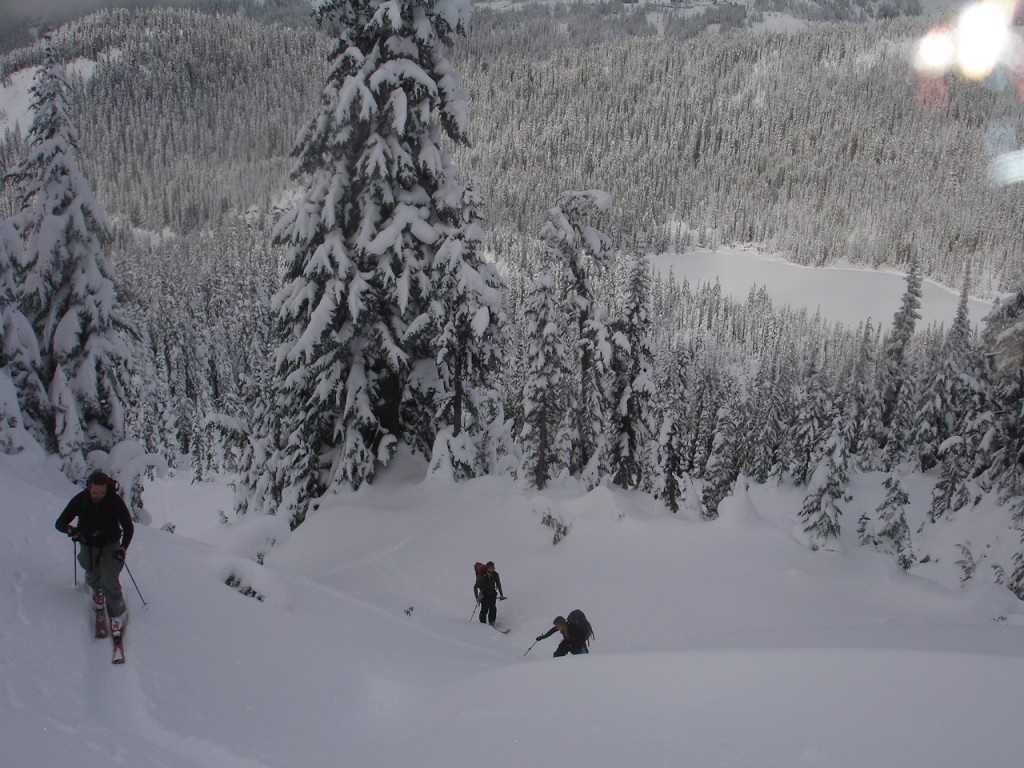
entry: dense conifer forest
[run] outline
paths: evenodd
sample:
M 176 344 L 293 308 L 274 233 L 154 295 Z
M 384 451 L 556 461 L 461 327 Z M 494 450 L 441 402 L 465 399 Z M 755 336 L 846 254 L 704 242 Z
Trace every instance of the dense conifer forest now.
M 901 521 L 900 468 L 936 475 L 932 521 L 998 494 L 1023 511 L 1020 365 L 1011 354 L 1024 301 L 1024 189 L 989 183 L 991 154 L 1016 144 L 1022 105 L 1014 89 L 983 88 L 949 77 L 940 94 L 922 87 L 908 64 L 914 41 L 927 29 L 914 4 L 807 5 L 804 15 L 823 22 L 794 33 L 754 31 L 768 5 L 649 13 L 616 3 L 587 7 L 532 6 L 503 12 L 477 7 L 466 35 L 446 39 L 447 19 L 437 19 L 438 81 L 446 83 L 447 60 L 468 92 L 468 119 L 461 130 L 458 93 L 445 91 L 444 137 L 418 133 L 418 151 L 450 157 L 427 174 L 435 201 L 460 177 L 466 185 L 459 200 L 433 204 L 450 266 L 420 269 L 394 301 L 421 314 L 387 320 L 395 335 L 391 362 L 372 361 L 396 411 L 341 428 L 306 415 L 318 430 L 381 431 L 405 441 L 459 478 L 507 470 L 540 487 L 563 474 L 652 492 L 674 511 L 686 506 L 711 519 L 738 479 L 787 481 L 807 490 L 802 517 L 809 547 L 828 548 L 840 526 L 857 525 L 863 542 L 890 551 L 903 568 L 913 565 L 912 534 Z M 13 48 L 0 63 L 0 77 L 54 62 L 94 61 L 87 77 L 66 68 L 67 107 L 82 172 L 107 213 L 106 254 L 116 267 L 116 289 L 134 362 L 124 384 L 125 432 L 174 465 L 190 465 L 198 477 L 222 469 L 239 472 L 248 488 L 241 509 L 278 507 L 300 523 L 307 503 L 328 487 L 308 468 L 331 453 L 299 457 L 282 420 L 286 342 L 313 355 L 296 323 L 305 231 L 293 212 L 315 164 L 310 119 L 323 107 L 336 18 L 320 29 L 282 2 L 258 14 L 166 9 L 103 10 L 58 28 L 47 43 Z M 809 266 L 844 262 L 906 271 L 907 291 L 886 332 L 868 318 L 857 328 L 835 327 L 803 311 L 774 306 L 763 291 L 738 304 L 724 299 L 718 286 L 653 279 L 645 264 L 648 253 L 727 243 L 753 244 Z M 11 130 L 0 143 L 6 250 L 13 253 L 29 219 L 32 137 Z M 923 277 L 962 289 L 960 311 L 942 328 L 915 326 Z M 887 502 L 858 521 L 842 518 L 850 472 L 886 472 Z M 345 482 L 370 482 L 390 442 L 369 439 L 330 465 Z M 24 401 L 24 426 L 52 451 L 62 444 L 41 404 Z M 967 294 L 1012 293 L 983 327 L 968 324 Z M 20 273 L 3 270 L 5 327 L 14 327 Z M 33 369 L 31 354 L 4 357 L 20 394 Z M 996 575 L 1024 598 L 1024 561 Z M 453 351 L 470 348 L 469 361 L 452 368 Z M 297 497 L 285 491 L 301 476 L 308 485 Z M 466 303 L 477 311 L 446 325 Z M 298 365 L 287 386 L 309 374 Z

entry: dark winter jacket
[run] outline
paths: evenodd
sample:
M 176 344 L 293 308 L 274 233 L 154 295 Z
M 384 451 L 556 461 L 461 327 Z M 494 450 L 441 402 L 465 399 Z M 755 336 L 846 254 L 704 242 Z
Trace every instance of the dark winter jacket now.
M 77 518 L 78 540 L 85 546 L 100 547 L 117 542 L 123 547 L 128 548 L 134 533 L 134 527 L 129 510 L 119 495 L 109 488 L 104 498 L 97 503 L 93 503 L 87 488 L 74 496 L 56 521 L 55 526 L 58 531 L 66 534 L 70 525 Z
M 571 623 L 566 623 L 567 631 L 554 655 L 557 656 L 563 656 L 567 652 L 574 655 L 588 653 L 587 644 L 587 637 L 583 629 Z M 557 626 L 553 626 L 549 631 L 538 637 L 537 641 L 549 637 L 555 633 L 560 631 Z
M 484 571 L 477 579 L 474 586 L 474 598 L 479 594 L 484 598 L 494 600 L 499 594 L 503 596 L 503 592 L 500 577 L 497 571 L 490 573 Z

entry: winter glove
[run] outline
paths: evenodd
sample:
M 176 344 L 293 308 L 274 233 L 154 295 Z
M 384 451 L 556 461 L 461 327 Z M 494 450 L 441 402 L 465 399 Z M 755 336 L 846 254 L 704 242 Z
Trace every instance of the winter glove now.
M 540 636 L 538 636 L 535 640 L 538 642 L 544 639 L 544 636 L 542 635 Z
M 503 595 L 502 595 L 498 598 L 501 600 L 503 600 L 508 599 Z
M 67 529 L 67 534 L 72 540 L 76 542 L 80 540 L 80 536 L 79 531 L 77 527 L 69 526 Z
M 126 557 L 126 551 L 125 547 L 119 546 L 114 551 L 113 556 L 116 560 L 120 562 L 124 562 Z
M 479 605 L 482 601 L 482 596 L 481 594 L 477 594 L 476 597 L 476 601 Z

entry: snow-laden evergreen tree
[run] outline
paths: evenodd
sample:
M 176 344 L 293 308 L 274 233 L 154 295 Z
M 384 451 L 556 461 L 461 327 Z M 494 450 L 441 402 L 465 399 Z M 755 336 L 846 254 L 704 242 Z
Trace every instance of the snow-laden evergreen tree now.
M 861 470 L 868 471 L 876 469 L 880 458 L 879 448 L 884 439 L 884 429 L 882 425 L 882 399 L 878 387 L 877 364 L 877 337 L 869 318 L 864 325 L 860 347 L 849 388 L 854 433 L 850 451 L 856 458 L 857 465 Z
M 650 303 L 650 273 L 646 258 L 642 255 L 630 260 L 626 300 L 616 332 L 617 405 L 613 418 L 615 433 L 611 448 L 611 460 L 614 482 L 623 488 L 639 488 L 645 480 L 649 481 L 651 446 L 657 423 L 654 410 L 656 393 L 653 373 L 652 322 Z
M 593 272 L 607 269 L 612 247 L 610 239 L 596 226 L 599 220 L 612 206 L 612 198 L 603 191 L 563 191 L 549 212 L 540 233 L 546 263 L 562 269 L 566 275 L 564 316 L 574 324 L 574 357 L 577 394 L 573 402 L 574 413 L 569 425 L 572 432 L 572 453 L 569 470 L 574 474 L 587 475 L 597 482 L 602 467 L 592 465 L 602 459 L 599 443 L 607 432 L 610 415 L 609 410 L 611 350 L 605 312 L 594 304 Z
M 654 474 L 652 485 L 652 492 L 655 498 L 660 500 L 674 513 L 679 512 L 680 500 L 684 498 L 687 487 L 687 475 L 684 469 L 684 441 L 685 437 L 679 416 L 673 407 L 664 411 L 655 449 Z
M 991 362 L 992 411 L 993 417 L 990 432 L 981 440 L 986 462 L 983 472 L 987 485 L 999 488 L 1002 498 L 1024 497 L 1024 280 L 1020 280 L 1013 294 L 997 300 L 983 322 L 980 355 Z
M 971 374 L 972 361 L 971 333 L 968 315 L 968 275 L 963 284 L 953 322 L 942 346 L 938 369 L 931 381 L 934 403 L 936 440 L 940 444 L 956 432 L 957 420 L 963 417 L 970 395 L 969 378 Z
M 31 325 L 21 312 L 18 305 L 19 288 L 16 271 L 17 262 L 21 252 L 21 243 L 14 228 L 4 219 L 0 219 L 0 451 L 10 453 L 19 451 L 26 445 L 28 436 L 34 434 L 37 441 L 43 438 L 42 425 L 26 424 L 23 414 L 24 409 L 36 413 L 46 413 L 47 395 L 39 376 L 40 359 L 37 340 Z M 28 409 L 23 408 L 22 403 L 28 403 Z
M 523 421 L 519 431 L 519 443 L 522 453 L 519 477 L 537 489 L 543 489 L 559 467 L 557 441 L 559 428 L 569 413 L 567 394 L 568 374 L 566 350 L 562 338 L 564 326 L 551 272 L 543 272 L 535 282 L 527 298 L 525 317 L 527 323 L 526 336 L 528 341 L 526 382 L 522 393 Z
M 740 469 L 740 464 L 738 459 L 740 436 L 734 414 L 735 406 L 728 402 L 719 409 L 712 447 L 703 475 L 704 481 L 702 496 L 702 517 L 707 520 L 718 519 L 718 504 L 731 493 Z
M 866 512 L 859 518 L 857 531 L 862 544 L 874 546 L 878 550 L 891 554 L 902 569 L 907 571 L 914 564 L 914 558 L 909 528 L 904 511 L 909 504 L 909 498 L 896 473 L 890 473 L 883 484 L 886 490 L 886 497 L 876 510 L 877 522 Z
M 295 176 L 308 179 L 299 201 L 278 222 L 274 239 L 288 248 L 282 286 L 274 301 L 280 342 L 276 357 L 277 409 L 283 413 L 282 438 L 274 462 L 275 492 L 295 523 L 302 522 L 309 501 L 341 483 L 357 487 L 373 479 L 378 465 L 388 463 L 401 441 L 424 453 L 432 450 L 432 436 L 421 431 L 437 412 L 437 403 L 423 403 L 437 351 L 428 331 L 437 252 L 466 226 L 464 191 L 443 141 L 466 141 L 467 98 L 445 52 L 456 34 L 463 33 L 469 5 L 455 0 L 319 0 L 315 17 L 323 27 L 339 29 L 318 111 L 298 137 Z
M 971 478 L 976 450 L 977 428 L 982 394 L 979 381 L 973 375 L 974 365 L 967 305 L 969 277 L 969 270 L 963 284 L 954 320 L 945 342 L 939 373 L 932 383 L 933 399 L 938 417 L 936 424 L 937 439 L 941 441 L 936 454 L 941 464 L 940 477 L 934 489 L 928 519 L 933 522 L 949 511 L 960 509 L 968 503 L 970 496 L 966 483 Z
M 939 449 L 941 445 L 940 432 L 947 416 L 943 410 L 943 404 L 937 395 L 935 383 L 938 379 L 943 362 L 942 353 L 942 344 L 932 341 L 926 343 L 922 368 L 922 377 L 918 387 L 919 391 L 918 398 L 912 418 L 911 435 L 909 442 L 918 470 L 927 471 L 934 467 L 938 460 Z
M 750 412 L 750 421 L 747 426 L 752 439 L 747 452 L 747 462 L 744 470 L 756 483 L 765 483 L 773 473 L 778 462 L 778 452 L 785 435 L 785 425 L 783 421 L 782 400 L 787 395 L 782 390 L 769 362 L 762 357 L 752 385 L 752 395 L 748 401 Z
M 721 349 L 702 347 L 695 360 L 696 370 L 693 379 L 693 392 L 687 393 L 688 405 L 688 430 L 692 435 L 690 460 L 688 468 L 695 477 L 703 477 L 713 442 L 718 411 L 725 399 L 724 368 Z
M 796 396 L 798 389 L 799 368 L 796 361 L 798 357 L 795 349 L 791 345 L 776 352 L 774 365 L 775 370 L 771 378 L 774 380 L 770 394 L 775 404 L 773 410 L 779 426 L 772 432 L 776 435 L 772 457 L 774 462 L 769 471 L 769 476 L 781 481 L 793 461 L 795 446 L 789 439 L 793 432 L 791 428 L 796 420 L 797 409 Z
M 48 398 L 39 374 L 41 363 L 37 338 L 31 325 L 20 309 L 18 299 L 20 293 L 17 270 L 22 251 L 21 241 L 12 225 L 0 218 L 0 367 L 9 379 L 17 397 L 9 406 L 10 412 L 5 414 L 5 423 L 17 420 L 19 429 L 27 429 L 41 444 L 45 439 L 44 424 L 24 422 L 24 413 L 45 414 L 48 410 Z
M 846 491 L 848 482 L 849 442 L 853 424 L 847 412 L 842 411 L 831 417 L 831 429 L 820 451 L 820 458 L 808 482 L 809 491 L 803 502 L 799 516 L 808 545 L 814 549 L 836 549 L 841 528 L 842 502 L 849 500 Z
M 983 321 L 982 340 L 993 362 L 993 367 L 998 374 L 1012 375 L 1024 365 L 1024 277 L 1017 283 L 1014 293 L 996 299 L 991 310 Z
M 614 367 L 615 351 L 612 325 L 607 308 L 596 306 L 592 309 L 592 318 L 585 323 L 578 347 L 583 351 L 579 359 L 581 363 L 586 359 L 586 366 L 579 369 L 582 374 L 586 370 L 588 384 L 578 389 L 588 396 L 588 403 L 571 410 L 570 419 L 562 428 L 566 466 L 575 466 L 587 455 L 587 461 L 579 465 L 578 476 L 586 488 L 594 488 L 611 474 L 615 434 L 616 378 Z M 581 434 L 588 434 L 589 438 L 585 444 L 578 439 Z
M 280 445 L 283 416 L 274 409 L 273 371 L 265 366 L 254 365 L 251 372 L 243 374 L 238 396 L 248 407 L 238 411 L 246 416 L 225 421 L 223 416 L 220 425 L 226 436 L 226 443 L 237 451 L 242 480 L 235 493 L 234 504 L 236 512 L 243 514 L 261 507 L 270 510 L 278 509 L 281 502 L 281 490 L 272 460 L 276 446 Z M 257 323 L 257 330 L 250 338 L 250 353 L 253 360 L 267 359 L 272 342 L 268 323 Z M 265 306 L 269 310 L 269 302 Z
M 888 436 L 882 456 L 882 467 L 885 471 L 892 472 L 907 458 L 911 448 L 915 425 L 916 407 L 918 399 L 918 376 L 912 373 L 906 379 L 899 392 L 891 423 L 888 429 Z
M 143 327 L 134 357 L 136 361 L 136 372 L 131 385 L 131 399 L 135 406 L 129 414 L 129 430 L 142 444 L 147 453 L 166 456 L 171 466 L 176 466 L 174 460 L 177 455 L 177 442 L 173 411 L 173 400 L 170 390 L 165 354 L 155 354 L 150 327 Z
M 982 441 L 986 464 L 983 470 L 986 485 L 1000 489 L 1001 498 L 1024 497 L 1024 366 L 1013 373 L 999 375 L 993 387 L 993 423 Z
M 938 449 L 938 455 L 941 463 L 939 477 L 932 491 L 932 500 L 928 515 L 929 522 L 934 522 L 949 512 L 964 508 L 971 498 L 966 484 L 971 476 L 971 467 L 972 463 L 967 440 L 959 435 L 953 435 L 945 440 Z
M 832 409 L 830 387 L 823 364 L 819 363 L 818 352 L 814 349 L 806 366 L 804 375 L 797 386 L 794 401 L 794 417 L 787 440 L 791 448 L 789 471 L 793 481 L 798 486 L 809 485 L 813 474 L 820 474 L 816 469 L 821 462 L 822 445 L 828 436 L 829 418 Z
M 919 271 L 916 250 L 910 257 L 906 279 L 906 288 L 901 300 L 901 306 L 894 315 L 891 329 L 885 339 L 883 353 L 884 370 L 883 389 L 883 424 L 888 428 L 891 424 L 900 390 L 905 382 L 904 364 L 917 321 L 921 318 L 920 311 L 922 292 L 922 278 Z
M 686 436 L 683 413 L 682 395 L 685 391 L 690 359 L 677 344 L 664 340 L 656 354 L 656 364 L 657 396 L 660 402 L 658 409 L 662 419 L 654 448 L 652 488 L 653 495 L 660 500 L 674 513 L 678 511 L 687 490 L 686 477 Z
M 128 329 L 117 303 L 112 267 L 103 250 L 109 238 L 104 213 L 80 167 L 77 156 L 77 130 L 70 117 L 65 97 L 68 89 L 48 38 L 43 60 L 30 90 L 33 115 L 27 155 L 6 177 L 14 182 L 18 211 L 12 220 L 25 244 L 21 277 L 21 307 L 38 337 L 41 360 L 41 378 L 48 390 L 48 413 L 30 413 L 31 421 L 47 423 L 47 447 L 59 453 L 65 474 L 74 481 L 83 481 L 89 469 L 85 458 L 91 450 L 108 450 L 125 437 L 126 387 L 132 363 Z
M 1013 556 L 1013 568 L 1008 583 L 1008 587 L 1019 599 L 1024 600 L 1024 517 L 1019 508 L 1015 516 L 1017 525 L 1021 532 L 1018 551 Z
M 506 339 L 502 295 L 503 284 L 495 265 L 482 259 L 478 252 L 480 236 L 478 209 L 481 203 L 475 184 L 467 186 L 463 197 L 452 201 L 452 217 L 462 216 L 462 225 L 447 235 L 438 250 L 434 264 L 432 301 L 430 307 L 434 358 L 440 378 L 439 394 L 435 396 L 439 410 L 436 419 L 447 445 L 443 451 L 453 465 L 454 476 L 460 478 L 480 476 L 493 469 L 488 438 L 491 428 L 502 418 L 501 397 L 497 384 L 501 372 L 503 347 Z

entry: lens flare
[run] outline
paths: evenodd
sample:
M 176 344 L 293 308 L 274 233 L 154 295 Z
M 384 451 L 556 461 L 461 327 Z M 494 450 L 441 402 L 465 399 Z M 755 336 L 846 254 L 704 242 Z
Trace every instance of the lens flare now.
M 1005 4 L 993 2 L 980 2 L 967 7 L 960 15 L 955 32 L 957 65 L 964 77 L 973 80 L 981 80 L 989 76 L 1001 61 L 1010 41 L 1010 18 Z
M 1019 37 L 1011 30 L 1018 0 L 981 0 L 965 7 L 956 19 L 930 31 L 918 42 L 914 58 L 914 68 L 925 77 L 937 77 L 955 69 L 965 78 L 975 81 L 984 80 L 1001 67 L 1015 69 L 1019 63 Z
M 957 18 L 948 20 L 930 31 L 919 40 L 914 53 L 913 65 L 921 77 L 918 89 L 918 100 L 922 110 L 937 115 L 948 107 L 950 98 L 948 73 L 954 72 L 995 92 L 1014 90 L 1024 103 L 1024 42 L 1013 26 L 1019 0 L 979 0 L 964 8 Z M 1016 131 L 997 126 L 989 130 L 991 162 L 988 175 L 994 184 L 1001 186 L 1024 183 L 1024 149 L 1016 149 Z
M 1009 185 L 1019 183 L 1024 180 L 1024 149 L 1015 151 L 1003 153 L 994 159 L 990 167 L 990 176 L 993 182 L 998 185 Z
M 930 76 L 937 76 L 947 71 L 953 66 L 956 59 L 956 46 L 952 35 L 946 30 L 933 30 L 924 36 L 919 42 L 915 58 L 915 68 L 923 74 Z

